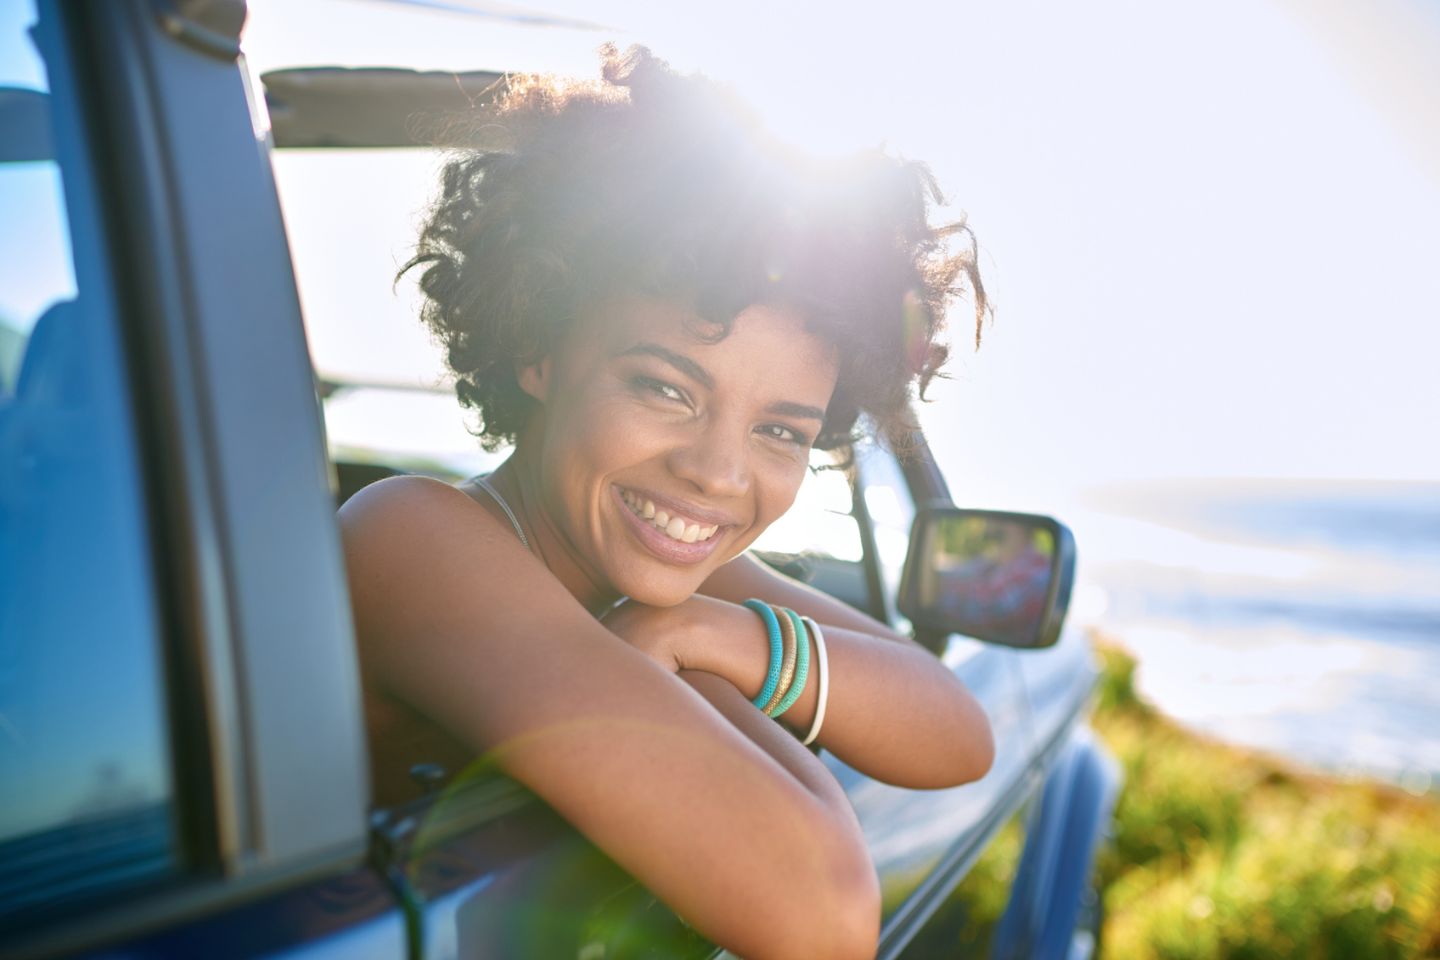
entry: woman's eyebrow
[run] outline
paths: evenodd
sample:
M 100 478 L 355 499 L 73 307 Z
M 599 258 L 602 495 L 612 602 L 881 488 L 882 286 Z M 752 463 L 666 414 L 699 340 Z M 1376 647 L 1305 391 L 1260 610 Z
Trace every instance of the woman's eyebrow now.
M 715 388 L 714 380 L 704 368 L 691 359 L 652 342 L 640 342 L 616 355 L 618 356 L 651 355 L 663 360 L 706 388 L 711 390 Z M 789 401 L 778 401 L 767 406 L 767 412 L 777 415 L 812 419 L 822 423 L 825 421 L 825 411 L 817 407 Z
M 715 386 L 714 380 L 703 367 L 691 359 L 657 344 L 649 342 L 640 342 L 616 356 L 651 355 L 663 360 L 706 388 L 713 390 Z
M 765 410 L 769 413 L 784 416 L 813 419 L 823 424 L 825 420 L 825 411 L 817 407 L 786 401 L 780 401 L 769 405 Z

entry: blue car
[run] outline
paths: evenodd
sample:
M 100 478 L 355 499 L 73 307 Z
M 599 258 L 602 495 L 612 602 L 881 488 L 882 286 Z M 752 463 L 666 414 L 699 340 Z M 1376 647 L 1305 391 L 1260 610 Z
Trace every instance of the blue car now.
M 1 1 L 0 18 L 0 957 L 209 958 L 713 957 L 722 955 L 516 782 L 417 764 L 413 799 L 390 809 L 372 803 L 365 721 L 335 509 L 365 483 L 402 471 L 459 476 L 446 457 L 340 439 L 340 408 L 381 387 L 316 375 L 297 288 L 314 289 L 291 245 L 303 222 L 276 194 L 285 156 L 415 146 L 411 113 L 487 78 L 378 69 L 290 68 L 253 80 L 240 53 L 242 0 Z M 1096 672 L 1088 639 L 1064 623 L 1076 553 L 1069 531 L 1053 518 L 958 508 L 928 452 L 906 461 L 875 445 L 861 450 L 854 470 L 815 472 L 795 508 L 809 521 L 776 529 L 756 550 L 764 560 L 899 628 L 911 629 L 981 700 L 996 734 L 996 763 L 981 781 L 934 792 L 889 787 L 821 754 L 855 807 L 885 894 L 879 957 L 956 956 L 952 892 L 1007 823 L 1023 827 L 1024 851 L 989 950 L 1003 957 L 1089 957 L 1095 950 L 1094 852 L 1108 829 L 1119 774 L 1085 724 Z

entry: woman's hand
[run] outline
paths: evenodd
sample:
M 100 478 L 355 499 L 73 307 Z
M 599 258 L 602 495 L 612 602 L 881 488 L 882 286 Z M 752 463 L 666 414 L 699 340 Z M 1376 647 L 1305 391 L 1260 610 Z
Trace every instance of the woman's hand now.
M 768 651 L 765 631 L 753 613 L 737 604 L 697 594 L 674 606 L 655 607 L 627 599 L 605 614 L 601 621 L 611 632 L 671 673 L 687 669 L 715 671 L 714 648 L 729 644 L 743 649 Z M 725 676 L 738 686 L 738 676 Z M 746 694 L 752 697 L 758 688 Z
M 675 673 L 684 668 L 678 653 L 679 642 L 678 631 L 683 618 L 674 607 L 653 607 L 630 599 L 626 599 L 606 613 L 601 620 L 604 626 L 629 645 L 643 653 L 668 672 Z
M 679 672 L 680 666 L 671 649 L 670 637 L 672 630 L 668 609 L 649 606 L 627 598 L 607 612 L 601 618 L 601 623 L 615 635 L 671 673 Z

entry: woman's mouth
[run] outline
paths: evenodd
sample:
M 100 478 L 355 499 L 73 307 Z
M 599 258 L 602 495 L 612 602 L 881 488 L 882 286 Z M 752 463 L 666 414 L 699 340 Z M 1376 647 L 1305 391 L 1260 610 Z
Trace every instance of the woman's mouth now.
M 696 508 L 697 517 L 680 512 L 684 508 L 670 500 L 662 504 L 641 493 L 616 486 L 612 489 L 627 526 L 637 541 L 653 556 L 668 563 L 683 565 L 700 563 L 711 556 L 724 538 L 718 533 L 732 524 L 713 522 L 717 519 Z
M 697 522 L 688 520 L 678 514 L 672 515 L 663 508 L 658 508 L 653 501 L 631 491 L 620 489 L 620 496 L 633 515 L 647 522 L 673 540 L 685 543 L 693 543 L 706 541 L 713 537 L 719 529 L 719 525 L 703 525 Z

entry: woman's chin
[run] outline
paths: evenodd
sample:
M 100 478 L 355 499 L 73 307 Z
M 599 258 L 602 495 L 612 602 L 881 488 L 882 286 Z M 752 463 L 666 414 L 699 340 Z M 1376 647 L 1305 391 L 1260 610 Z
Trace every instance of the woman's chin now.
M 697 592 L 711 571 L 709 564 L 692 567 L 676 568 L 662 563 L 642 562 L 625 564 L 623 569 L 614 570 L 610 582 L 618 593 L 637 602 L 656 607 L 674 606 L 684 602 Z
M 693 596 L 698 589 L 702 581 L 691 580 L 687 583 L 679 584 L 672 582 L 659 583 L 649 578 L 637 578 L 639 581 L 629 586 L 621 586 L 619 591 L 633 601 L 655 607 L 665 607 L 676 606 Z

